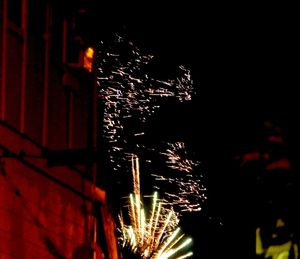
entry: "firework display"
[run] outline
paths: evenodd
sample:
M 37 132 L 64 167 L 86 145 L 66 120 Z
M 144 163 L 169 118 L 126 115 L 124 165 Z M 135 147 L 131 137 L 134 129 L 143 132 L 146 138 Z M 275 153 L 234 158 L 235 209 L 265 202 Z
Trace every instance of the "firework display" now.
M 127 224 L 121 213 L 119 217 L 120 223 L 120 236 L 119 240 L 123 252 L 123 256 L 135 255 L 136 258 L 166 259 L 169 258 L 186 258 L 192 256 L 192 252 L 187 252 L 186 250 L 192 242 L 192 238 L 185 238 L 178 226 L 179 220 L 174 210 L 170 207 L 165 205 L 159 198 L 156 191 L 151 198 L 152 203 L 148 211 L 144 205 L 140 190 L 139 175 L 139 167 L 138 158 L 132 158 L 132 164 L 133 186 L 134 192 L 129 197 L 129 203 L 127 209 L 128 213 L 127 220 L 131 223 Z
M 185 211 L 200 211 L 203 203 L 207 198 L 206 193 L 206 188 L 204 184 L 202 171 L 199 168 L 200 162 L 193 158 L 191 156 L 187 150 L 184 142 L 179 142 L 171 143 L 167 142 L 162 146 L 164 151 L 159 151 L 159 154 L 164 157 L 165 164 L 170 169 L 169 172 L 159 172 L 159 174 L 151 173 L 152 176 L 157 184 L 153 187 L 158 190 L 165 189 L 169 191 L 164 191 L 164 201 L 183 213 Z M 196 171 L 200 171 L 200 173 L 196 173 Z
M 126 124 L 134 122 L 135 126 L 131 128 L 133 137 L 145 134 L 141 130 L 146 121 L 160 106 L 160 102 L 162 98 L 172 97 L 182 101 L 186 101 L 191 100 L 193 91 L 193 83 L 190 75 L 190 71 L 183 66 L 178 67 L 180 76 L 172 80 L 160 80 L 152 77 L 146 73 L 146 67 L 153 58 L 153 55 L 145 55 L 132 43 L 116 34 L 114 39 L 108 47 L 102 42 L 99 48 L 98 59 L 98 74 L 97 78 L 98 86 L 98 96 L 104 100 L 104 137 L 110 144 L 110 160 L 113 165 L 113 170 L 118 171 L 124 158 L 124 149 L 126 149 L 127 137 L 124 132 Z
M 149 119 L 153 116 L 159 108 L 164 100 L 172 98 L 180 102 L 184 102 L 191 101 L 194 91 L 190 70 L 183 66 L 179 66 L 177 72 L 178 76 L 173 79 L 162 80 L 151 75 L 148 67 L 154 59 L 153 55 L 145 54 L 125 37 L 115 34 L 113 38 L 107 42 L 101 41 L 99 48 L 97 69 L 98 96 L 103 100 L 104 108 L 103 135 L 106 142 L 107 142 L 108 156 L 112 169 L 115 173 L 115 177 L 118 178 L 120 174 L 124 174 L 128 154 L 133 153 L 138 153 L 148 148 L 140 139 L 147 138 L 144 129 Z M 157 187 L 167 203 L 174 205 L 179 205 L 180 211 L 200 211 L 201 203 L 205 198 L 205 189 L 202 183 L 201 175 L 196 175 L 191 172 L 195 169 L 200 162 L 187 159 L 181 159 L 179 153 L 175 154 L 176 150 L 184 149 L 184 143 L 178 142 L 170 145 L 167 150 L 161 152 L 161 158 L 165 160 L 168 166 L 173 169 L 174 174 L 169 176 L 152 174 Z M 159 184 L 167 182 L 175 185 L 175 192 L 169 189 L 169 192 L 162 191 Z M 151 161 L 151 158 L 145 157 L 145 160 Z M 154 147 L 155 151 L 160 147 Z M 181 197 L 175 197 L 180 193 Z
M 185 154 L 186 156 L 185 146 L 185 142 L 175 142 L 174 144 L 170 143 L 167 143 L 168 147 L 165 152 L 161 152 L 161 154 L 167 157 L 166 162 L 169 167 L 176 170 L 180 171 L 184 171 L 190 173 L 192 172 L 194 168 L 200 164 L 200 162 L 198 161 L 194 161 L 185 157 L 181 156 L 183 155 L 179 153 L 181 151 L 185 152 L 184 156 Z

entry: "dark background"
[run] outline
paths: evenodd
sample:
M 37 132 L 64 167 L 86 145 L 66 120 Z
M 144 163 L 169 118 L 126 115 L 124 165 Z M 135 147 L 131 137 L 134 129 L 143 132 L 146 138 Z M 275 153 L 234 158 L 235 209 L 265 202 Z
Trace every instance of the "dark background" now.
M 181 223 L 186 233 L 194 237 L 194 246 L 195 258 L 216 258 L 226 255 L 236 258 L 254 258 L 255 246 L 255 228 L 267 210 L 263 210 L 258 201 L 255 178 L 249 171 L 258 172 L 262 169 L 258 166 L 249 170 L 240 168 L 234 157 L 261 145 L 263 131 L 263 122 L 270 119 L 282 127 L 293 172 L 297 174 L 299 168 L 296 148 L 299 146 L 298 127 L 298 92 L 299 81 L 297 73 L 297 61 L 299 57 L 297 49 L 299 42 L 296 36 L 296 26 L 295 17 L 292 13 L 292 7 L 274 6 L 239 6 L 226 4 L 213 6 L 189 4 L 166 6 L 154 5 L 136 6 L 121 5 L 114 2 L 107 6 L 101 6 L 95 17 L 100 38 L 122 29 L 145 53 L 152 53 L 160 58 L 156 61 L 156 72 L 163 78 L 173 74 L 177 65 L 186 64 L 191 70 L 195 85 L 196 95 L 191 103 L 166 102 L 148 127 L 147 136 L 154 141 L 161 139 L 182 139 L 191 145 L 207 170 L 208 186 L 208 200 L 202 212 L 186 214 L 181 218 Z M 289 198 L 293 207 L 297 198 L 294 192 Z

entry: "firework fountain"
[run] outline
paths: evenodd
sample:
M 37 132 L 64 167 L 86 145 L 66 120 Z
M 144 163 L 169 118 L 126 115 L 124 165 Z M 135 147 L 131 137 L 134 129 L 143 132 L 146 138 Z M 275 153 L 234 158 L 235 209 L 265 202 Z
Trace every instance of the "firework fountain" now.
M 123 256 L 128 256 L 129 253 L 131 258 L 135 255 L 136 258 L 162 259 L 173 258 L 186 258 L 192 256 L 192 252 L 186 250 L 190 245 L 193 239 L 189 238 L 185 238 L 178 226 L 179 220 L 176 213 L 173 208 L 165 205 L 159 198 L 157 192 L 154 192 L 153 196 L 151 196 L 152 203 L 151 208 L 147 210 L 142 198 L 140 187 L 139 164 L 137 157 L 132 157 L 133 194 L 130 194 L 129 199 L 129 203 L 127 207 L 127 220 L 129 224 L 125 224 L 126 221 L 122 214 L 119 215 L 120 227 L 120 236 L 119 241 L 123 252 Z

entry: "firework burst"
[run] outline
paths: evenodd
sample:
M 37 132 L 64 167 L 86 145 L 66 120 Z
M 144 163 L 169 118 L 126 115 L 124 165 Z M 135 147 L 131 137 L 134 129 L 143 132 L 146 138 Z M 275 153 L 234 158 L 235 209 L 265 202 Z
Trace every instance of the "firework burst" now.
M 126 161 L 125 153 L 128 148 L 128 143 L 134 143 L 134 141 L 129 141 L 129 138 L 135 138 L 144 134 L 143 128 L 148 118 L 152 116 L 158 109 L 163 99 L 170 98 L 175 98 L 181 102 L 190 101 L 194 92 L 193 83 L 191 77 L 190 70 L 183 66 L 179 66 L 178 71 L 178 76 L 173 79 L 163 80 L 154 77 L 147 73 L 147 67 L 154 57 L 148 54 L 144 54 L 133 43 L 118 35 L 114 35 L 114 39 L 108 44 L 101 42 L 99 47 L 97 68 L 98 67 L 97 79 L 98 87 L 98 95 L 104 102 L 104 118 L 103 129 L 104 137 L 109 144 L 109 156 L 114 171 L 121 171 L 124 161 Z M 128 135 L 128 124 L 132 126 Z
M 174 144 L 172 143 L 167 143 L 167 148 L 165 152 L 159 152 L 167 158 L 166 160 L 167 166 L 171 168 L 179 171 L 183 171 L 188 173 L 192 172 L 194 168 L 200 164 L 200 162 L 192 159 L 187 158 L 187 153 L 184 142 L 175 142 Z
M 151 197 L 151 208 L 147 210 L 140 193 L 139 172 L 139 164 L 137 158 L 132 158 L 133 187 L 134 191 L 129 197 L 129 203 L 127 207 L 128 212 L 127 217 L 130 224 L 125 224 L 125 220 L 121 213 L 119 216 L 120 226 L 120 232 L 121 234 L 119 240 L 122 247 L 123 254 L 125 257 L 124 253 L 133 255 L 136 258 L 162 259 L 173 258 L 186 258 L 192 256 L 193 252 L 184 252 L 189 245 L 191 244 L 192 240 L 191 238 L 185 238 L 178 226 L 179 220 L 175 212 L 172 207 L 166 207 L 164 203 L 159 199 L 157 191 Z
M 145 54 L 134 44 L 125 37 L 115 34 L 111 40 L 99 43 L 97 80 L 98 86 L 98 95 L 103 103 L 103 132 L 101 132 L 107 145 L 108 158 L 114 174 L 115 183 L 122 182 L 125 177 L 123 168 L 127 168 L 127 153 L 142 153 L 147 147 L 145 143 L 147 136 L 145 130 L 148 119 L 153 116 L 165 100 L 175 99 L 181 102 L 190 102 L 195 92 L 190 70 L 183 66 L 179 66 L 175 78 L 162 80 L 152 75 L 147 68 L 155 58 L 151 55 Z M 205 199 L 203 182 L 198 175 L 194 175 L 193 170 L 198 166 L 200 162 L 187 158 L 183 158 L 182 152 L 185 148 L 184 143 L 178 142 L 169 145 L 166 150 L 162 151 L 163 159 L 167 161 L 167 166 L 173 170 L 175 174 L 163 175 L 158 175 L 154 172 L 151 172 L 157 188 L 167 203 L 174 206 L 180 211 L 199 211 L 203 200 Z M 163 191 L 167 182 L 169 186 L 168 192 Z M 155 152 L 161 148 L 155 148 Z
M 200 162 L 193 157 L 189 149 L 187 149 L 184 142 L 173 142 L 175 143 L 166 142 L 160 152 L 159 152 L 165 162 L 165 165 L 171 170 L 158 174 L 153 173 L 151 174 L 155 181 L 156 185 L 154 187 L 155 189 L 160 190 L 164 198 L 165 202 L 173 207 L 178 211 L 183 212 L 187 211 L 190 212 L 195 212 L 200 211 L 203 204 L 207 198 L 206 193 L 206 188 L 204 184 L 204 175 L 200 167 Z

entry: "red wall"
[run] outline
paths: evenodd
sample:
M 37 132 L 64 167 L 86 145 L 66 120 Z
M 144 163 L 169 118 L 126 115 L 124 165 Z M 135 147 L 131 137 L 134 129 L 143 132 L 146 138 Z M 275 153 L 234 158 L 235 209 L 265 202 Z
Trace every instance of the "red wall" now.
M 80 197 L 67 190 L 27 167 L 23 165 L 15 159 L 5 159 L 5 168 L 6 175 L 1 175 L 0 182 L 0 258 L 72 258 L 73 251 L 76 247 L 84 242 L 84 216 L 82 212 L 83 202 Z
M 93 86 L 90 79 L 88 84 L 79 66 L 71 73 L 66 56 L 68 48 L 66 36 L 71 29 L 71 12 L 61 6 L 61 2 L 38 0 L 0 0 L 0 259 L 9 258 L 19 259 L 26 258 L 72 258 L 72 254 L 77 247 L 83 244 L 92 227 L 88 222 L 91 213 L 92 185 L 86 179 L 85 163 L 81 162 L 76 171 L 67 166 L 48 167 L 45 155 L 42 151 L 46 149 L 57 150 L 79 149 L 84 150 L 87 146 L 89 105 L 94 105 L 88 101 L 88 89 Z M 117 259 L 116 242 L 114 235 L 114 224 L 105 201 L 105 192 L 99 189 L 101 194 L 98 198 L 102 206 L 101 211 L 104 220 L 98 219 L 98 224 L 102 224 L 106 241 L 109 258 Z M 4 15 L 8 13 L 21 16 L 17 24 L 11 17 Z M 7 10 L 12 7 L 11 2 L 19 7 Z M 21 13 L 14 13 L 14 10 L 21 10 Z M 4 3 L 9 4 L 6 10 Z M 88 207 L 90 212 L 84 211 Z M 92 234 L 88 239 L 92 241 Z
M 72 254 L 76 247 L 84 243 L 86 234 L 86 224 L 87 214 L 83 209 L 91 204 L 86 198 L 91 197 L 91 185 L 87 182 L 82 186 L 83 180 L 81 175 L 67 167 L 63 166 L 48 168 L 46 160 L 40 157 L 42 151 L 38 146 L 23 138 L 4 125 L 0 125 L 0 244 L 0 258 L 72 258 Z M 21 150 L 27 154 L 35 154 L 38 158 L 31 158 L 27 156 L 19 156 Z

